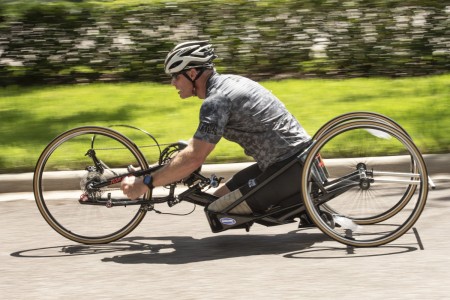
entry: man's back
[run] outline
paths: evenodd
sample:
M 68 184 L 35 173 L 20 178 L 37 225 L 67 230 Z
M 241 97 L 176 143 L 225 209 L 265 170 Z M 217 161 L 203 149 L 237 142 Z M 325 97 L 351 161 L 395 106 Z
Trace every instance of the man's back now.
M 257 83 L 247 78 L 235 75 L 221 75 L 214 73 L 208 81 L 206 97 L 200 111 L 200 125 L 194 137 L 216 144 L 222 136 L 227 139 L 236 142 L 244 148 L 246 154 L 253 157 L 258 163 L 261 169 L 265 169 L 270 165 L 294 155 L 310 137 L 296 119 L 290 114 L 282 103 L 269 91 Z

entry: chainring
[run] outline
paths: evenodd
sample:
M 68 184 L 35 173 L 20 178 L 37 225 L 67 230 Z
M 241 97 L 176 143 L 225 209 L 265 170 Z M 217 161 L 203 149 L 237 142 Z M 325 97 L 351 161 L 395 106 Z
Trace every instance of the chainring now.
M 84 194 L 88 196 L 88 198 L 93 200 L 100 199 L 102 195 L 105 191 L 101 189 L 92 187 L 93 184 L 99 183 L 105 180 L 106 178 L 101 173 L 94 171 L 87 171 L 86 175 L 81 179 L 80 183 L 80 187 Z

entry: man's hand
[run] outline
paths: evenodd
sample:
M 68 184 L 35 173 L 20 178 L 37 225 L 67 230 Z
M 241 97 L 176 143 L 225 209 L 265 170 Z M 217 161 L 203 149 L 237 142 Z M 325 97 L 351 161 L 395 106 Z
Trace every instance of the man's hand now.
M 148 191 L 148 187 L 143 183 L 143 179 L 142 177 L 128 176 L 129 177 L 125 177 L 121 183 L 121 188 L 123 192 L 123 194 L 127 196 L 129 199 L 134 200 L 136 199 Z

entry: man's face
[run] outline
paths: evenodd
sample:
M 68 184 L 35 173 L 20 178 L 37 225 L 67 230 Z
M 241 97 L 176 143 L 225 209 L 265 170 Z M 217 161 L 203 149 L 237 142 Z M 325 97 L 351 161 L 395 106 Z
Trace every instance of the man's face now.
M 193 96 L 193 87 L 192 82 L 182 73 L 178 73 L 180 74 L 174 75 L 172 77 L 171 83 L 178 91 L 178 95 L 179 93 L 180 98 L 184 99 Z M 185 74 L 189 76 L 191 72 L 191 70 L 187 70 Z

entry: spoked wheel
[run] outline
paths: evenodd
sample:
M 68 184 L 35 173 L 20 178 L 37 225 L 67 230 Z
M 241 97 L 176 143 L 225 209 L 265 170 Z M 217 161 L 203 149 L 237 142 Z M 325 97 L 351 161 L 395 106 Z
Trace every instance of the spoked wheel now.
M 427 171 L 421 154 L 408 135 L 387 123 L 368 120 L 357 120 L 337 125 L 323 133 L 314 143 L 305 159 L 302 177 L 302 193 L 306 208 L 313 221 L 325 234 L 342 243 L 353 246 L 362 247 L 379 246 L 397 239 L 410 229 L 418 219 L 425 205 L 428 192 Z M 321 216 L 326 212 L 332 216 L 333 222 Z M 320 154 L 322 168 L 318 168 L 317 158 Z M 346 159 L 331 159 L 336 158 L 346 157 Z
M 313 138 L 315 140 L 323 134 L 329 130 L 340 124 L 351 121 L 355 121 L 359 120 L 360 121 L 364 120 L 373 121 L 379 122 L 387 124 L 404 133 L 409 136 L 407 132 L 396 122 L 392 119 L 384 115 L 378 113 L 362 111 L 354 111 L 356 112 L 351 112 L 340 115 L 332 119 L 323 125 L 315 134 Z
M 129 233 L 141 222 L 147 211 L 145 202 L 151 197 L 149 192 L 136 201 L 131 201 L 125 197 L 120 189 L 120 183 L 99 188 L 95 185 L 105 180 L 127 172 L 127 166 L 131 165 L 144 169 L 148 168 L 147 161 L 138 148 L 128 138 L 113 130 L 101 127 L 80 127 L 68 131 L 55 138 L 45 149 L 38 160 L 34 175 L 33 184 L 35 199 L 40 212 L 44 218 L 53 229 L 66 238 L 80 243 L 89 244 L 109 243 L 123 237 Z
M 316 132 L 313 138 L 315 140 L 328 131 L 339 125 L 351 122 L 360 121 L 372 121 L 386 124 L 403 133 L 409 138 L 410 138 L 407 132 L 397 122 L 386 116 L 378 113 L 363 111 L 356 111 L 337 116 L 326 123 Z M 356 218 L 359 224 L 371 224 L 386 220 L 402 209 L 406 205 L 410 198 L 414 193 L 417 185 L 409 185 L 402 198 L 392 207 L 388 208 L 388 210 L 384 212 L 377 212 L 372 216 L 368 215 L 364 217 Z M 338 214 L 340 213 L 327 204 L 323 204 L 321 209 L 334 214 Z M 367 131 L 376 136 L 381 134 L 378 138 L 383 138 L 383 134 L 381 131 L 373 130 Z M 417 169 L 412 158 L 411 161 L 411 172 L 414 173 Z

